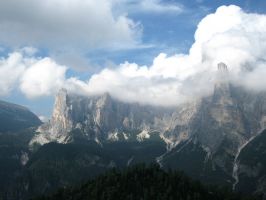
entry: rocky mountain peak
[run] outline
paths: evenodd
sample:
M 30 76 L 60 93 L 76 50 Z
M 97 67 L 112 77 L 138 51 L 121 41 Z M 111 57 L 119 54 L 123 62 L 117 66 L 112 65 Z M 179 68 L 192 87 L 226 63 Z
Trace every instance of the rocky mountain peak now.
M 120 138 L 127 140 L 130 138 L 137 141 L 137 135 L 144 131 L 149 132 L 149 130 L 155 130 L 159 132 L 164 129 L 165 123 L 165 118 L 170 118 L 173 111 L 167 108 L 142 105 L 135 103 L 131 103 L 121 102 L 116 99 L 111 97 L 109 93 L 105 93 L 97 96 L 81 96 L 73 94 L 69 94 L 65 89 L 61 89 L 56 96 L 53 113 L 51 120 L 39 128 L 40 134 L 33 139 L 31 143 L 35 143 L 44 144 L 53 141 L 61 143 L 66 143 L 71 142 L 77 132 L 80 133 L 79 137 L 83 137 L 84 139 L 93 140 L 100 142 L 107 140 L 110 138 L 117 140 Z M 74 134 L 73 130 L 76 131 Z
M 68 97 L 67 90 L 63 88 L 61 89 L 60 89 L 55 98 L 55 102 L 54 107 L 53 114 L 52 118 L 56 118 L 59 116 L 57 115 L 61 115 L 66 112 L 67 106 L 67 95 Z
M 229 94 L 229 83 L 228 68 L 226 64 L 222 62 L 219 62 L 217 66 L 218 72 L 216 77 L 215 88 L 214 86 L 214 91 L 215 97 L 218 94 L 222 96 L 225 96 Z
M 107 92 L 104 93 L 104 94 L 100 96 L 99 100 L 97 102 L 97 106 L 98 108 L 102 108 L 102 107 L 106 106 L 111 103 L 112 99 L 109 93 Z
M 228 75 L 229 71 L 227 65 L 225 63 L 221 62 L 219 63 L 218 63 L 217 67 L 218 71 L 217 76 L 217 83 L 221 83 L 226 82 L 227 84 L 228 80 Z
M 226 64 L 222 62 L 218 63 L 218 67 L 217 65 L 218 71 L 223 72 L 228 72 L 228 68 Z

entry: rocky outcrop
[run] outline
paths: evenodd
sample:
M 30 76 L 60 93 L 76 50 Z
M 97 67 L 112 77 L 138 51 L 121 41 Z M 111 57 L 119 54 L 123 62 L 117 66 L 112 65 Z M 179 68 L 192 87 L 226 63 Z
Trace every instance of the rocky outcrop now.
M 61 143 L 67 143 L 73 141 L 77 136 L 87 140 L 94 140 L 100 143 L 100 142 L 108 140 L 112 141 L 123 140 L 140 140 L 138 135 L 145 131 L 149 134 L 162 133 L 170 119 L 173 111 L 173 109 L 169 108 L 156 107 L 145 105 L 141 105 L 137 103 L 124 103 L 112 98 L 108 93 L 98 96 L 87 97 L 68 94 L 66 90 L 62 88 L 59 92 L 56 97 L 52 118 L 49 122 L 38 128 L 39 133 L 31 140 L 31 145 L 35 143 L 42 144 L 48 143 L 54 141 Z M 151 137 L 142 137 L 143 141 Z
M 248 141 L 259 134 L 265 128 L 266 108 L 266 93 L 256 93 L 231 84 L 227 77 L 229 72 L 225 64 L 221 63 L 218 66 L 217 80 L 212 95 L 203 98 L 195 102 L 184 105 L 174 114 L 171 123 L 171 127 L 164 132 L 164 137 L 167 138 L 170 145 L 169 151 L 160 160 L 160 164 L 167 167 L 180 168 L 185 171 L 191 163 L 191 159 L 198 160 L 197 169 L 191 169 L 186 172 L 199 177 L 196 178 L 202 178 L 211 177 L 212 181 L 215 176 L 219 177 L 220 181 L 230 185 L 235 184 L 238 173 L 233 170 L 241 149 Z M 186 157 L 190 157 L 186 164 L 184 164 Z
M 258 194 L 263 194 L 265 200 L 266 196 L 266 160 L 265 156 L 266 152 L 266 130 L 265 130 L 248 142 L 241 150 L 238 156 L 237 163 L 237 181 L 235 185 L 235 189 L 240 191 L 243 193 L 250 193 L 254 192 Z

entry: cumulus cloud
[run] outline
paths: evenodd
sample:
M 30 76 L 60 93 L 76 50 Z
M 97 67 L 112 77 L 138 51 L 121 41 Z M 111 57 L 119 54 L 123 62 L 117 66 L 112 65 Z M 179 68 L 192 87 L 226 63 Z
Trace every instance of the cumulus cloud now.
M 14 88 L 14 87 L 25 69 L 25 64 L 24 66 L 22 55 L 18 53 L 13 53 L 12 55 L 11 53 L 7 59 L 1 58 L 0 61 L 0 94 L 2 95 L 6 95 L 10 93 Z
M 20 83 L 20 88 L 23 93 L 26 94 L 27 97 L 32 98 L 40 96 L 48 96 L 54 94 L 61 87 L 63 87 L 65 81 L 65 77 L 66 67 L 58 65 L 54 61 L 49 58 L 44 58 L 40 60 L 35 60 L 24 72 L 21 78 Z
M 158 55 L 150 66 L 140 66 L 135 63 L 130 63 L 126 62 L 115 68 L 106 68 L 86 81 L 81 80 L 76 77 L 66 77 L 66 67 L 57 64 L 52 59 L 46 58 L 33 58 L 29 56 L 25 58 L 19 53 L 15 53 L 6 58 L 1 61 L 0 69 L 6 73 L 10 70 L 15 72 L 9 83 L 3 75 L 2 84 L 6 86 L 1 93 L 7 93 L 17 81 L 23 93 L 30 97 L 35 97 L 43 95 L 49 95 L 55 92 L 55 88 L 63 87 L 67 88 L 70 92 L 76 92 L 86 95 L 95 95 L 108 92 L 113 96 L 123 101 L 136 102 L 147 104 L 170 106 L 174 106 L 179 105 L 187 101 L 210 94 L 213 88 L 217 71 L 217 63 L 224 62 L 229 66 L 229 79 L 236 84 L 243 86 L 250 89 L 260 91 L 265 90 L 266 64 L 266 16 L 264 15 L 244 12 L 241 8 L 232 5 L 219 7 L 215 13 L 208 15 L 204 18 L 200 22 L 195 33 L 195 41 L 190 49 L 189 54 L 179 54 L 168 56 L 163 53 Z
M 0 1 L 0 43 L 10 46 L 32 46 L 61 49 L 65 47 L 72 48 L 90 48 L 113 47 L 124 44 L 125 46 L 135 44 L 137 41 L 141 31 L 137 23 L 130 19 L 125 15 L 113 13 L 113 6 L 112 1 L 106 0 L 66 0 L 9 0 L 7 1 Z
M 9 54 L 7 58 L 1 58 L 0 63 L 0 96 L 8 95 L 13 89 L 19 88 L 23 94 L 24 94 L 29 98 L 33 98 L 52 95 L 59 89 L 64 86 L 65 79 L 65 75 L 67 68 L 64 66 L 58 65 L 56 62 L 49 58 L 34 58 L 34 48 L 24 48 Z
M 217 63 L 224 62 L 229 66 L 231 80 L 237 84 L 253 89 L 260 90 L 264 89 L 266 72 L 266 15 L 247 13 L 237 6 L 232 5 L 230 6 L 222 6 L 217 9 L 215 13 L 208 15 L 204 18 L 200 22 L 195 33 L 195 41 L 188 54 L 179 54 L 167 57 L 165 54 L 161 54 L 155 58 L 152 66 L 139 66 L 136 64 L 125 63 L 115 70 L 105 69 L 101 72 L 92 76 L 88 83 L 87 88 L 88 92 L 108 92 L 120 99 L 127 101 L 139 101 L 137 102 L 165 105 L 177 105 L 193 98 L 209 94 L 212 91 L 217 69 Z

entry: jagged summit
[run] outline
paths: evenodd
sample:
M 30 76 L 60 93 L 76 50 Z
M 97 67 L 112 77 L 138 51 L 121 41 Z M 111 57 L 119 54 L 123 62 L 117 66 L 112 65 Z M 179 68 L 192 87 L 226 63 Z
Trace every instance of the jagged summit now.
M 61 143 L 68 143 L 74 140 L 77 136 L 85 139 L 86 140 L 93 140 L 97 142 L 101 142 L 107 140 L 115 141 L 120 139 L 125 140 L 137 140 L 143 137 L 148 138 L 151 136 L 147 133 L 156 131 L 160 132 L 168 126 L 166 118 L 170 118 L 174 110 L 159 107 L 142 105 L 138 104 L 122 102 L 111 97 L 109 93 L 105 93 L 101 95 L 93 96 L 84 96 L 68 93 L 66 89 L 61 89 L 56 96 L 52 117 L 50 121 L 39 127 L 39 133 L 32 140 L 30 144 L 36 143 L 40 145 L 54 141 Z
M 226 64 L 222 62 L 218 63 L 218 71 L 224 72 L 228 72 L 228 68 Z
M 58 94 L 67 94 L 67 89 L 65 88 L 61 88 L 60 90 L 59 88 Z
M 217 68 L 217 70 L 218 68 L 216 78 L 215 88 L 220 87 L 228 87 L 229 81 L 229 77 L 228 68 L 226 64 L 222 62 L 218 63 Z

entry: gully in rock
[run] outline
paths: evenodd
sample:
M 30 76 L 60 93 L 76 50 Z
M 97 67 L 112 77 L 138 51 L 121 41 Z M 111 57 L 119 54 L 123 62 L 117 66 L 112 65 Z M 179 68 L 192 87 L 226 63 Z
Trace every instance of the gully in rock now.
M 236 188 L 236 186 L 239 182 L 239 177 L 238 173 L 239 165 L 239 157 L 241 152 L 251 141 L 259 135 L 258 133 L 257 135 L 253 136 L 243 144 L 240 146 L 234 159 L 233 165 L 233 169 L 232 176 L 233 177 L 235 181 L 232 186 L 232 189 L 235 190 Z

